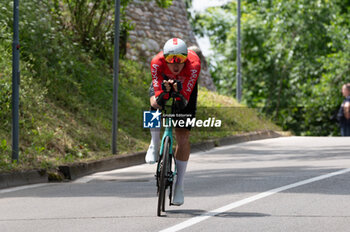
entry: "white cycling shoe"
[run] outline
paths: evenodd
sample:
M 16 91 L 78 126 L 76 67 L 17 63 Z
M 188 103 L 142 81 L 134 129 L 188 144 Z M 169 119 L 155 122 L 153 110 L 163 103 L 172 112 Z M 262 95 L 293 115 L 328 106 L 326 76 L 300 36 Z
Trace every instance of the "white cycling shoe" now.
M 173 200 L 172 204 L 177 206 L 181 206 L 184 202 L 184 193 L 183 188 L 175 186 L 175 188 Z
M 156 146 L 150 145 L 149 147 L 146 155 L 145 158 L 146 163 L 151 164 L 153 164 L 157 162 L 158 160 L 158 149 L 154 147 Z

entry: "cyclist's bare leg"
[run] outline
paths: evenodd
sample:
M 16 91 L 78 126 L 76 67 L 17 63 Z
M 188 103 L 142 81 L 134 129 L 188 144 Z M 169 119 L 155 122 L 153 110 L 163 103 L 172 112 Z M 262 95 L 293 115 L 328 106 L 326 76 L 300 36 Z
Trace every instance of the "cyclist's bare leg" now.
M 151 135 L 151 140 L 150 145 L 147 151 L 145 158 L 146 163 L 152 164 L 158 161 L 158 152 L 160 144 L 160 129 L 158 128 L 152 128 L 150 129 Z M 155 96 L 151 96 L 153 97 L 150 97 L 150 103 L 153 108 L 159 109 L 160 107 L 156 102 Z
M 175 131 L 177 143 L 175 154 L 176 161 L 177 165 L 177 179 L 176 181 L 174 195 L 173 204 L 178 205 L 182 205 L 184 201 L 184 178 L 190 153 L 190 147 L 189 138 L 190 132 L 188 129 L 182 128 L 176 128 Z
M 184 128 L 176 128 L 175 131 L 177 146 L 176 145 L 175 158 L 178 160 L 183 161 L 187 161 L 189 160 L 190 152 L 190 144 L 189 140 L 190 132 L 188 129 Z

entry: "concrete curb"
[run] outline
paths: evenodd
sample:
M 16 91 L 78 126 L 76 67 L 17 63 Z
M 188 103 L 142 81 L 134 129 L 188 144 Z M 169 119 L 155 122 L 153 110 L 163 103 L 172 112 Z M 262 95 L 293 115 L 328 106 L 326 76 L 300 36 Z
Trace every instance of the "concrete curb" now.
M 48 182 L 48 175 L 45 170 L 31 170 L 29 171 L 18 172 L 12 173 L 1 173 L 0 176 L 0 189 L 24 185 L 42 183 Z
M 63 175 L 65 179 L 74 180 L 80 177 L 98 172 L 113 170 L 145 163 L 144 159 L 146 152 L 140 152 L 133 154 L 121 155 L 96 161 L 59 166 L 59 172 Z M 207 151 L 215 147 L 235 144 L 249 141 L 280 137 L 287 135 L 273 131 L 261 131 L 259 132 L 255 132 L 243 134 L 202 142 L 191 145 L 191 152 Z M 49 177 L 46 171 L 31 170 L 33 171 L 27 171 L 15 173 L 0 173 L 0 189 L 23 185 L 49 182 Z
M 108 171 L 110 170 L 123 168 L 140 164 L 142 164 L 146 161 L 144 159 L 146 152 L 139 152 L 134 154 L 120 155 L 114 157 L 86 163 L 80 163 L 64 166 L 59 166 L 59 171 L 64 174 L 65 179 L 73 180 L 83 176 L 98 172 L 104 171 Z

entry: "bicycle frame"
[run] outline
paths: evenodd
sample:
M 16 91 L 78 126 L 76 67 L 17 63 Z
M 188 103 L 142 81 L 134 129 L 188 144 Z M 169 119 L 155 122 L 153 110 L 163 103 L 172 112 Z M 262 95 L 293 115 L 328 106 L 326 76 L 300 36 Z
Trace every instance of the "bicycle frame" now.
M 162 138 L 160 150 L 160 158 L 163 155 L 164 145 L 165 138 L 168 137 L 170 138 L 170 140 L 169 155 L 170 153 L 172 157 L 170 157 L 171 159 L 174 155 L 173 150 L 173 136 L 171 122 L 171 118 L 166 118 L 166 124 L 171 126 L 166 127 Z M 175 163 L 175 170 L 173 174 L 173 177 L 176 176 L 177 172 L 177 168 Z M 159 168 L 158 171 L 160 171 Z
M 159 157 L 156 172 L 156 176 L 158 191 L 158 202 L 157 215 L 161 217 L 161 212 L 165 212 L 165 202 L 167 189 L 169 188 L 169 206 L 173 205 L 172 202 L 173 186 L 175 177 L 177 174 L 177 168 L 175 156 L 173 148 L 174 141 L 172 129 L 172 122 L 170 117 L 165 117 L 166 124 L 164 132 L 162 137 Z M 171 109 L 171 113 L 176 112 L 175 107 L 175 99 L 177 95 L 171 93 L 172 102 Z M 166 113 L 166 109 L 165 103 L 162 108 L 163 115 L 167 114 Z M 161 119 L 164 120 L 164 118 Z
M 161 211 L 165 212 L 165 202 L 167 189 L 169 188 L 169 206 L 173 205 L 172 202 L 172 195 L 174 179 L 177 174 L 177 167 L 173 147 L 174 141 L 172 129 L 171 118 L 167 117 L 165 119 L 168 126 L 166 126 L 162 137 L 160 151 L 157 168 L 156 175 L 158 191 L 158 202 L 157 215 L 161 217 Z M 165 105 L 162 112 L 166 115 Z M 174 102 L 173 100 L 172 109 L 172 113 L 174 108 Z M 164 160 L 166 162 L 160 162 Z
M 170 149 L 169 151 L 172 155 L 173 149 L 173 142 L 172 127 L 170 121 L 171 123 L 171 118 L 166 118 L 166 122 L 168 126 L 169 125 L 171 126 L 166 127 L 163 135 L 160 149 L 160 155 L 164 154 L 163 153 L 164 145 L 164 141 L 167 136 L 171 137 L 170 138 Z

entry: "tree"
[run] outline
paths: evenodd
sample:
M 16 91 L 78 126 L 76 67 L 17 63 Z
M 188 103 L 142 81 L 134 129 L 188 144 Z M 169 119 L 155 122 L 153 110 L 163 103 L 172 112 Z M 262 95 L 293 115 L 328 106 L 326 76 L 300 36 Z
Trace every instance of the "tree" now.
M 107 60 L 112 52 L 112 48 L 110 45 L 114 39 L 114 32 L 113 28 L 114 22 L 114 0 L 54 0 L 55 7 L 52 9 L 56 14 L 58 20 L 60 21 L 64 31 L 70 31 L 72 36 L 74 36 L 79 43 L 88 51 L 91 50 L 101 58 Z M 122 56 L 126 54 L 126 43 L 128 35 L 128 31 L 132 29 L 133 25 L 126 18 L 125 11 L 128 5 L 133 0 L 120 0 L 121 8 L 120 44 L 120 52 Z M 172 0 L 155 0 L 158 6 L 166 8 L 172 5 Z M 145 1 L 152 1 L 150 0 L 142 0 Z
M 342 65 L 347 65 L 348 43 L 347 35 L 349 24 L 347 13 L 350 1 L 332 1 L 320 0 L 314 1 L 300 0 L 294 1 L 272 0 L 247 0 L 242 2 L 242 65 L 243 87 L 243 101 L 252 107 L 261 107 L 263 111 L 274 117 L 284 128 L 292 130 L 298 134 L 336 134 L 336 125 L 328 120 L 335 107 L 339 102 L 338 88 L 342 81 L 343 76 L 348 74 L 348 69 L 333 64 L 337 62 Z M 210 70 L 219 91 L 234 96 L 235 92 L 236 52 L 236 2 L 231 2 L 221 7 L 210 8 L 203 14 L 197 14 L 191 20 L 198 35 L 208 35 L 216 54 L 210 61 Z M 325 99 L 323 90 L 329 95 Z

